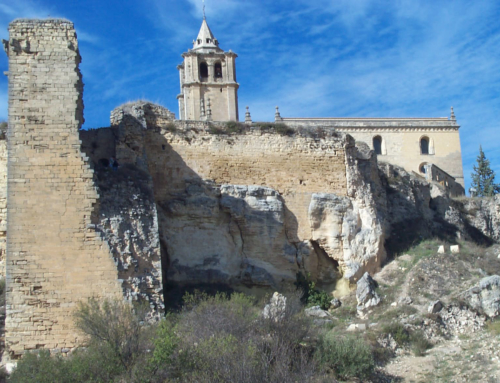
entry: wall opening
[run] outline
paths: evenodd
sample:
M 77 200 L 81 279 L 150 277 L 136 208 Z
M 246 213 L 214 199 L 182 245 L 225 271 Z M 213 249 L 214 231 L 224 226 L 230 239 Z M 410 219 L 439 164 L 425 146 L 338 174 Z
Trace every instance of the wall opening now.
M 426 155 L 430 154 L 429 151 L 429 138 L 427 137 L 422 137 L 420 141 L 420 150 L 422 155 Z
M 382 138 L 379 136 L 375 136 L 373 139 L 373 146 L 374 150 L 377 155 L 382 155 Z
M 208 77 L 208 68 L 207 63 L 203 62 L 201 63 L 200 64 L 199 71 L 201 81 L 202 80 L 206 80 Z
M 222 66 L 220 62 L 216 62 L 214 66 L 214 72 L 215 78 L 222 78 Z

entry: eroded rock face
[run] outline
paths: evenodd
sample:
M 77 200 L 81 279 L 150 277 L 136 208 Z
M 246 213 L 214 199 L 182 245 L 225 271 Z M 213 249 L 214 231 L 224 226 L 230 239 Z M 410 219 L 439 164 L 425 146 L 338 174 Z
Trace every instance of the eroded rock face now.
M 241 284 L 264 286 L 278 286 L 282 283 L 294 282 L 304 256 L 309 257 L 308 251 L 301 250 L 301 246 L 290 242 L 286 236 L 285 214 L 283 201 L 276 191 L 267 187 L 232 185 L 211 186 L 199 184 L 190 186 L 185 194 L 163 206 L 161 210 L 163 217 L 163 234 L 169 259 L 168 280 L 187 283 L 194 282 Z
M 494 275 L 482 279 L 479 284 L 468 290 L 464 295 L 471 307 L 491 318 L 497 317 L 500 313 L 500 276 Z
M 123 281 L 122 285 L 125 299 L 133 301 L 140 300 L 148 302 L 154 312 L 158 313 L 164 310 L 161 255 L 156 205 L 153 197 L 151 180 L 148 174 L 143 171 L 132 166 L 114 171 L 110 168 L 99 169 L 97 173 L 97 184 L 99 188 L 100 199 L 95 220 L 97 231 L 107 240 L 117 266 L 119 278 Z

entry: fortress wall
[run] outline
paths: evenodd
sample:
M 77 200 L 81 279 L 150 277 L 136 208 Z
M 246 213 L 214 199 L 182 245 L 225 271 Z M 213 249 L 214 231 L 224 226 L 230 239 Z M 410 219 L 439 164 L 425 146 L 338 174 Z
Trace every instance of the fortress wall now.
M 457 183 L 464 186 L 464 182 L 461 153 L 460 139 L 458 130 L 420 129 L 407 129 L 409 130 L 393 131 L 375 130 L 371 132 L 348 132 L 357 140 L 365 142 L 373 149 L 373 137 L 379 135 L 385 142 L 386 154 L 378 155 L 378 162 L 386 162 L 404 167 L 408 171 L 413 171 L 420 174 L 419 168 L 422 163 L 432 163 L 441 168 L 455 178 Z M 434 154 L 422 155 L 420 151 L 420 139 L 425 136 L 433 140 L 434 146 Z
M 212 180 L 217 184 L 248 185 L 258 185 L 270 187 L 278 191 L 283 197 L 297 227 L 293 231 L 302 239 L 311 237 L 308 210 L 313 193 L 333 193 L 344 197 L 347 193 L 345 149 L 347 141 L 343 135 L 326 138 L 322 140 L 297 136 L 293 137 L 281 136 L 277 134 L 263 133 L 258 130 L 239 135 L 212 135 L 200 129 L 200 123 L 187 124 L 186 131 L 181 133 L 162 132 L 165 141 L 159 140 L 152 133 L 146 144 L 149 168 L 154 180 L 156 199 L 160 201 L 169 199 L 185 190 L 189 180 L 204 179 Z M 290 238 L 296 242 L 299 238 Z
M 93 184 L 93 173 L 81 151 L 78 130 L 83 121 L 82 82 L 78 67 L 80 60 L 75 30 L 72 23 L 64 20 L 16 20 L 9 25 L 10 39 L 8 45 L 9 69 L 8 191 L 7 262 L 6 268 L 7 294 L 6 346 L 13 358 L 26 351 L 42 348 L 66 352 L 81 341 L 73 325 L 72 311 L 78 301 L 91 296 L 104 297 L 122 297 L 122 287 L 108 246 L 93 229 L 91 218 L 98 195 Z

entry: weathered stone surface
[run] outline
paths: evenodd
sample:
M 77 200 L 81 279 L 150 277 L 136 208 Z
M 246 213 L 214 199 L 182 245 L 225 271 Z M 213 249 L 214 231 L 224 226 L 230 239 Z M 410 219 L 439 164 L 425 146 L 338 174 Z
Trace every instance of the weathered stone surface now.
M 356 297 L 358 305 L 357 310 L 361 311 L 369 307 L 375 306 L 379 304 L 381 300 L 379 296 L 375 290 L 376 288 L 376 283 L 370 275 L 366 272 L 357 282 Z
M 287 308 L 286 297 L 276 291 L 271 298 L 270 303 L 265 306 L 262 314 L 264 318 L 269 319 L 276 321 L 280 321 L 285 317 Z
M 479 284 L 468 290 L 464 295 L 471 307 L 491 318 L 497 317 L 500 313 L 500 276 L 494 275 L 482 279 Z
M 43 348 L 51 350 L 72 349 L 84 340 L 76 331 L 72 314 L 77 302 L 92 297 L 116 298 L 123 296 L 117 270 L 107 244 L 95 230 L 95 205 L 98 198 L 88 158 L 81 151 L 78 131 L 83 121 L 82 80 L 78 66 L 81 60 L 73 24 L 66 20 L 27 20 L 19 19 L 9 25 L 8 59 L 9 63 L 9 127 L 7 137 L 8 156 L 8 200 L 6 286 L 6 347 L 11 357 L 16 358 L 27 351 Z

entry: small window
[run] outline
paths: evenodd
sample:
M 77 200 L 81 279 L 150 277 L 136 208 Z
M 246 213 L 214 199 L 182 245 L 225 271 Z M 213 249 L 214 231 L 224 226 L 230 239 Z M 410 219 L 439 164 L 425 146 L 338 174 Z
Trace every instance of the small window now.
M 199 44 L 201 44 L 202 40 L 200 39 L 198 39 L 197 42 Z
M 210 39 L 208 37 L 206 40 L 206 43 L 210 43 Z
M 420 146 L 421 154 L 424 155 L 428 155 L 429 153 L 429 138 L 427 137 L 423 137 L 420 141 Z
M 425 174 L 426 174 L 426 167 L 427 163 L 426 162 L 422 163 L 419 167 L 419 169 L 420 173 Z
M 206 63 L 205 62 L 201 62 L 203 63 L 200 63 L 200 77 L 203 78 L 208 78 L 208 67 Z
M 222 78 L 222 66 L 220 62 L 216 62 L 214 66 L 215 78 Z
M 382 138 L 379 136 L 375 136 L 373 139 L 373 146 L 374 150 L 377 155 L 381 155 L 382 153 Z

